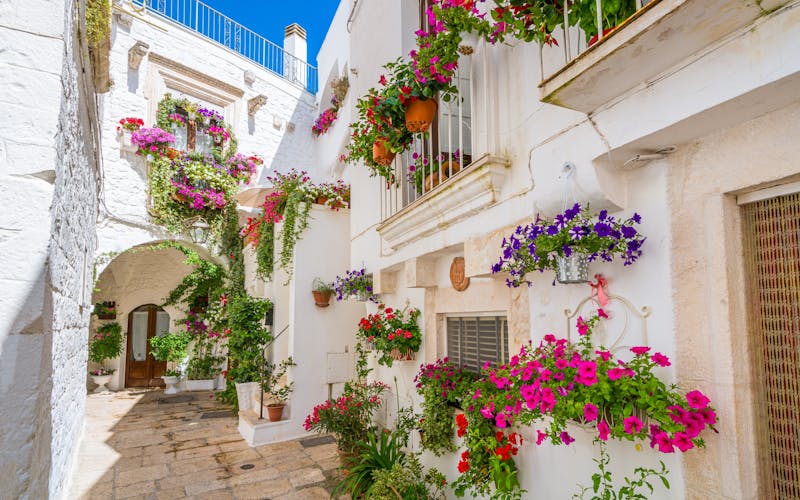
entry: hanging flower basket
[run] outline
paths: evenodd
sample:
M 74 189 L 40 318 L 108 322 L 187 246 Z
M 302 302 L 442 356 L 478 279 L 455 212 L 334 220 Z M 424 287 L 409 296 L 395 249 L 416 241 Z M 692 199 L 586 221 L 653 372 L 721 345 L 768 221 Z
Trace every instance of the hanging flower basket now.
M 393 360 L 398 361 L 413 361 L 415 358 L 415 353 L 411 350 L 406 350 L 392 349 L 389 353 L 389 355 Z
M 406 106 L 405 117 L 406 128 L 413 133 L 423 133 L 427 131 L 436 116 L 437 104 L 435 99 L 415 99 Z
M 574 284 L 585 283 L 589 281 L 588 262 L 588 255 L 581 253 L 573 253 L 569 256 L 556 256 L 557 272 L 557 282 L 564 284 Z
M 390 165 L 394 159 L 395 153 L 392 152 L 387 148 L 385 139 L 378 139 L 373 145 L 372 156 L 375 163 L 379 165 L 386 166 Z

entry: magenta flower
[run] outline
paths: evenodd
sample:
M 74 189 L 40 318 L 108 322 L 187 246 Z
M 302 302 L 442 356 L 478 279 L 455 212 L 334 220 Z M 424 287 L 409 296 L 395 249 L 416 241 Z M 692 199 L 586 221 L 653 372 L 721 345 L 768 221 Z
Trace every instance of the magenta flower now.
M 565 445 L 569 445 L 576 440 L 570 436 L 568 432 L 564 431 L 560 433 L 560 438 Z
M 586 403 L 584 407 L 584 416 L 587 421 L 594 421 L 598 416 L 598 407 L 591 403 Z
M 583 335 L 582 336 L 587 334 L 589 329 L 588 325 L 584 322 L 583 318 L 579 316 L 577 319 L 577 328 L 579 335 Z
M 606 422 L 601 420 L 597 426 L 598 434 L 598 438 L 603 441 L 607 441 L 609 437 L 610 432 L 610 428 Z
M 644 426 L 643 422 L 635 416 L 629 416 L 623 420 L 624 429 L 626 433 L 631 434 L 638 434 Z
M 672 440 L 672 444 L 676 446 L 681 452 L 685 452 L 694 447 L 694 444 L 687 434 L 681 432 L 677 432 Z
M 630 348 L 630 351 L 634 353 L 635 355 L 640 356 L 646 354 L 650 349 L 649 347 L 643 346 L 635 346 Z
M 612 356 L 610 352 L 606 351 L 595 351 L 596 354 L 600 356 L 603 360 L 604 361 L 609 361 L 609 360 L 611 357 Z
M 536 443 L 537 445 L 541 445 L 547 438 L 548 437 L 546 433 L 542 432 L 541 430 L 537 430 L 537 436 Z
M 702 409 L 708 406 L 710 400 L 698 390 L 695 390 L 687 393 L 686 398 L 688 403 L 691 408 L 698 409 Z
M 658 365 L 663 367 L 667 367 L 671 365 L 671 363 L 668 357 L 660 353 L 656 352 L 652 357 L 651 355 L 651 360 Z
M 501 412 L 499 412 L 495 417 L 495 425 L 500 428 L 504 428 L 507 427 L 507 419 L 505 414 Z

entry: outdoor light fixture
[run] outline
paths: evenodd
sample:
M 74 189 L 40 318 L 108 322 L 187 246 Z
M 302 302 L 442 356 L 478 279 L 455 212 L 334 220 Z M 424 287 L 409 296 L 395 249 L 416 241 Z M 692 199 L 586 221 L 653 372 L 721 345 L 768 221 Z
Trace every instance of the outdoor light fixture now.
M 191 239 L 194 243 L 199 244 L 203 244 L 207 241 L 209 234 L 209 225 L 202 217 L 198 217 L 189 225 L 188 232 Z

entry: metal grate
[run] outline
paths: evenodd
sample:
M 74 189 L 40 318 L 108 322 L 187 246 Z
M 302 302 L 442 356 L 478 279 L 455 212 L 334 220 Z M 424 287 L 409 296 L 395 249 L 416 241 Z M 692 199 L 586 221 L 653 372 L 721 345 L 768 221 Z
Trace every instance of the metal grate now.
M 748 282 L 749 328 L 756 393 L 756 409 L 762 479 L 766 498 L 800 498 L 800 275 L 800 192 L 743 205 L 742 214 L 744 253 Z
M 464 365 L 468 370 L 478 373 L 485 362 L 494 364 L 507 362 L 508 357 L 508 346 L 507 323 L 506 316 L 480 316 L 478 317 L 448 317 L 446 321 L 447 354 L 451 361 L 458 365 Z

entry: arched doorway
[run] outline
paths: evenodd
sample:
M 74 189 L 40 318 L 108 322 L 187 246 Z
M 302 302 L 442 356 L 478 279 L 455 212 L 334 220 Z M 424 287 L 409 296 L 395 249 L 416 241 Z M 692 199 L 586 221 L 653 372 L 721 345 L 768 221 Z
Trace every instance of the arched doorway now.
M 157 387 L 165 385 L 161 377 L 166 369 L 166 362 L 156 361 L 150 354 L 150 346 L 149 339 L 157 335 L 162 336 L 169 332 L 170 316 L 163 309 L 153 304 L 146 304 L 138 307 L 129 313 L 128 317 L 127 354 L 126 358 L 125 387 Z

